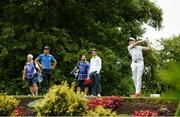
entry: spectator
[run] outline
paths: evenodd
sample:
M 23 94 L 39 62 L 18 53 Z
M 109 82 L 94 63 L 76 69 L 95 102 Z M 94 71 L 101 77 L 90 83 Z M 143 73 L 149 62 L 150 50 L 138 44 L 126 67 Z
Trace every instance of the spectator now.
M 50 47 L 46 46 L 44 48 L 44 53 L 39 55 L 36 59 L 35 61 L 36 61 L 42 70 L 43 81 L 44 83 L 46 92 L 48 91 L 49 87 L 49 82 L 51 78 L 52 74 L 52 70 L 54 70 L 56 66 L 57 62 L 55 58 L 54 59 L 53 55 L 50 54 Z
M 32 54 L 28 54 L 27 57 L 27 61 L 24 66 L 23 75 L 23 80 L 27 79 L 30 87 L 30 91 L 32 96 L 37 96 L 38 94 L 37 78 L 37 69 L 40 70 L 39 66 L 38 65 L 38 64 L 33 61 L 33 56 Z

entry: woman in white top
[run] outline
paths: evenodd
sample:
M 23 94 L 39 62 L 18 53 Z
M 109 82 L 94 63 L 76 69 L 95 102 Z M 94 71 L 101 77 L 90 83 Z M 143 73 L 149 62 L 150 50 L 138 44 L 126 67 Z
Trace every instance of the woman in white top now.
M 24 66 L 23 75 L 23 80 L 27 79 L 30 87 L 30 91 L 32 96 L 37 96 L 38 94 L 37 78 L 37 70 L 40 70 L 39 66 L 38 65 L 38 64 L 33 61 L 33 56 L 32 54 L 28 54 L 27 57 L 27 61 Z

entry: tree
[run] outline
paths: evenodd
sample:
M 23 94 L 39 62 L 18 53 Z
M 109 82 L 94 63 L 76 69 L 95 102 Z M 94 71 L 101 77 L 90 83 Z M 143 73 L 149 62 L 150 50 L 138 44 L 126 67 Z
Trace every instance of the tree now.
M 161 27 L 162 17 L 162 11 L 153 3 L 148 0 L 94 0 L 90 1 L 78 0 L 25 0 L 21 1 L 17 0 L 6 0 L 2 5 L 2 14 L 0 18 L 0 27 L 2 27 L 2 32 L 0 32 L 0 40 L 2 44 L 0 46 L 1 53 L 0 62 L 1 66 L 0 71 L 1 85 L 0 89 L 12 94 L 25 93 L 24 88 L 18 88 L 25 84 L 20 79 L 22 69 L 25 62 L 26 56 L 28 53 L 32 53 L 35 57 L 42 52 L 43 45 L 48 45 L 52 48 L 51 51 L 58 61 L 58 65 L 54 74 L 53 83 L 59 83 L 64 80 L 68 80 L 70 84 L 73 80 L 68 74 L 78 60 L 80 54 L 85 53 L 89 54 L 90 48 L 96 47 L 99 51 L 100 56 L 103 58 L 102 81 L 104 94 L 122 94 L 123 84 L 130 76 L 129 59 L 127 49 L 127 38 L 131 35 L 141 36 L 145 31 L 142 25 L 145 23 L 153 27 L 158 29 Z M 155 73 L 149 69 L 149 74 L 153 74 Z M 130 90 L 125 88 L 127 91 L 123 92 L 130 92 Z M 151 79 L 153 75 L 148 75 Z M 111 88 L 112 93 L 108 92 Z M 120 62 L 122 64 L 116 64 Z M 150 57 L 149 59 L 154 59 Z M 121 88 L 116 89 L 117 87 Z M 128 95 L 129 93 L 124 94 Z
M 178 74 L 174 74 L 174 73 L 176 68 L 178 71 L 178 67 L 175 66 L 177 65 L 172 65 L 172 63 L 179 63 L 180 59 L 179 60 L 180 56 L 179 52 L 180 48 L 179 46 L 180 42 L 180 37 L 179 35 L 177 36 L 172 36 L 171 38 L 165 39 L 161 39 L 159 42 L 161 43 L 162 49 L 161 49 L 155 53 L 156 59 L 157 57 L 157 62 L 156 60 L 157 65 L 155 69 L 155 74 L 157 78 L 156 79 L 158 80 L 154 80 L 150 82 L 158 83 L 157 87 L 156 88 L 158 93 L 163 93 L 169 90 L 175 90 L 171 83 L 172 82 L 176 82 L 172 79 L 170 77 L 172 76 L 173 79 L 174 76 L 172 74 L 176 75 L 175 76 Z M 167 73 L 168 76 L 168 78 L 164 77 Z M 168 72 L 172 71 L 172 73 L 171 74 L 169 73 Z M 152 83 L 151 86 L 153 87 Z M 170 82 L 168 81 L 169 79 L 170 81 Z M 163 74 L 164 72 L 164 76 Z M 160 72 L 162 73 L 159 73 Z M 159 75 L 160 74 L 162 75 Z M 157 82 L 154 82 L 155 81 Z
M 162 46 L 163 46 L 162 50 L 159 51 L 160 60 L 161 62 L 160 67 L 161 65 L 160 69 L 161 68 L 167 67 L 165 66 L 169 64 L 167 63 L 175 62 L 179 62 L 180 60 L 180 46 L 179 48 L 180 40 L 180 35 L 176 36 L 174 36 L 168 39 L 163 39 L 160 41 Z

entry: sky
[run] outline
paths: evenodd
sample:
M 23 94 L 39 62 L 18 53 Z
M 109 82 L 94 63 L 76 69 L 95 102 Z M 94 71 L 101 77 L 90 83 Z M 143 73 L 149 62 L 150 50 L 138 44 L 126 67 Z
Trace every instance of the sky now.
M 160 46 L 158 45 L 157 44 L 157 40 L 159 40 L 161 38 L 169 38 L 175 35 L 176 35 L 180 34 L 180 14 L 179 16 L 180 8 L 180 0 L 149 0 L 156 3 L 158 7 L 159 6 L 163 11 L 163 22 L 162 24 L 163 28 L 159 31 L 146 25 L 145 26 L 147 29 L 146 33 L 143 35 L 145 39 L 147 36 L 152 42 L 154 47 Z

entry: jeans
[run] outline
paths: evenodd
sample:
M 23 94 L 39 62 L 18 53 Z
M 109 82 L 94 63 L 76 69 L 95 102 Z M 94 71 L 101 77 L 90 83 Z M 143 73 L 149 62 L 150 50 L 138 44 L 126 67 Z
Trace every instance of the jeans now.
M 90 77 L 92 81 L 92 95 L 94 96 L 98 96 L 96 95 L 101 93 L 101 83 L 100 85 L 101 78 L 100 80 L 100 75 L 95 72 L 91 72 L 93 73 L 90 73 Z

